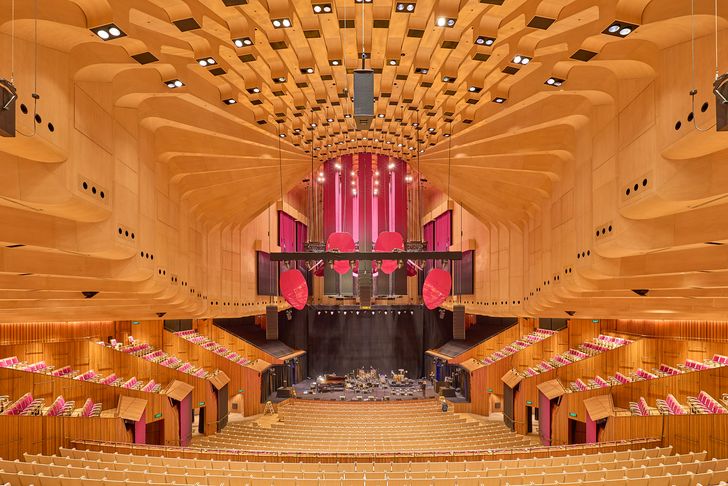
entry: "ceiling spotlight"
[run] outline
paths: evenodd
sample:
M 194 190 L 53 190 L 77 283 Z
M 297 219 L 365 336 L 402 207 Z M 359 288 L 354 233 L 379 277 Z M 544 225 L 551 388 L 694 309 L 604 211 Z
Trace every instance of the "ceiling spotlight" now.
M 382 113 L 380 113 L 376 116 L 379 118 L 383 118 L 386 116 Z
M 456 20 L 455 18 L 439 17 L 436 20 L 436 25 L 439 27 L 447 27 L 451 28 L 455 26 Z
M 430 127 L 429 129 L 428 127 L 428 132 L 432 133 L 435 132 L 436 129 L 434 127 Z
M 334 122 L 334 119 L 332 118 L 327 118 L 327 122 L 330 123 Z
M 563 84 L 564 80 L 559 78 L 553 77 L 549 77 L 545 82 L 546 85 L 555 87 L 559 87 Z
M 399 61 L 396 59 L 391 59 L 386 63 L 391 66 L 395 66 L 399 65 Z
M 341 65 L 341 60 L 339 59 L 332 59 L 334 60 L 329 60 L 329 64 L 332 66 L 337 66 Z
M 280 18 L 278 19 L 272 19 L 272 24 L 274 28 L 290 28 L 292 25 L 290 18 Z
M 620 21 L 615 21 L 606 29 L 601 33 L 614 36 L 623 38 L 627 36 L 631 33 L 638 27 L 637 25 L 624 22 Z
M 114 24 L 107 24 L 102 26 L 89 29 L 100 38 L 105 41 L 111 40 L 122 37 L 127 35 L 118 27 Z
M 286 81 L 286 77 L 282 76 L 278 77 L 273 78 L 274 83 L 278 83 L 278 84 L 287 82 Z
M 340 163 L 338 162 L 337 162 L 334 164 L 334 168 L 337 170 L 341 170 L 342 167 Z M 330 146 L 330 145 L 331 144 L 327 145 Z
M 531 58 L 524 56 L 520 55 L 516 55 L 511 61 L 515 64 L 527 65 L 531 60 Z
M 280 133 L 279 136 L 281 138 L 286 138 L 286 134 L 284 133 Z
M 229 99 L 224 99 L 223 102 L 224 103 L 228 105 L 232 105 L 237 103 L 236 99 L 232 98 L 227 98 Z
M 205 57 L 207 58 L 203 58 L 197 59 L 198 64 L 203 67 L 207 67 L 208 66 L 217 64 L 215 59 L 211 57 Z
M 451 136 L 450 135 L 449 133 L 448 133 L 446 133 L 442 135 L 446 138 Z
M 401 2 L 397 2 L 395 8 L 396 12 L 403 13 L 413 13 L 415 10 L 415 3 Z
M 469 88 L 468 86 L 468 91 L 472 93 L 478 93 L 483 89 L 480 87 L 474 86 L 470 86 Z
M 182 87 L 184 84 L 181 80 L 177 79 L 172 79 L 174 80 L 169 80 L 164 83 L 168 88 L 173 89 Z
M 325 14 L 330 13 L 332 12 L 332 8 L 331 4 L 326 3 L 328 4 L 314 4 L 313 7 L 313 12 L 316 14 Z
M 392 170 L 396 168 L 396 164 L 394 162 L 390 162 L 387 167 L 388 167 L 388 170 Z M 400 147 L 403 145 L 401 143 L 397 145 Z
M 318 125 L 314 122 L 310 124 L 311 128 L 316 128 L 317 126 Z
M 246 91 L 251 94 L 257 94 L 261 92 L 260 88 L 256 87 L 250 87 L 252 88 L 247 88 Z
M 300 70 L 301 74 L 313 74 L 314 72 L 314 68 L 312 67 L 309 67 L 305 68 L 301 68 Z
M 250 37 L 241 37 L 243 38 L 239 38 L 233 39 L 233 42 L 236 47 L 241 48 L 246 46 L 250 46 L 254 43 Z
M 501 104 L 505 102 L 506 100 L 504 98 L 500 97 L 497 97 L 492 100 L 492 101 L 496 103 Z
M 349 117 L 350 119 L 352 115 L 348 113 L 343 116 L 348 119 Z
M 475 43 L 478 45 L 491 46 L 495 43 L 495 38 L 488 37 L 484 36 L 480 36 L 476 38 Z
M 429 68 L 425 68 L 427 67 L 423 68 L 415 68 L 415 70 L 414 70 L 416 74 L 426 74 L 429 72 Z
M 446 83 L 451 83 L 455 82 L 456 78 L 445 75 L 445 76 L 442 77 L 442 81 Z

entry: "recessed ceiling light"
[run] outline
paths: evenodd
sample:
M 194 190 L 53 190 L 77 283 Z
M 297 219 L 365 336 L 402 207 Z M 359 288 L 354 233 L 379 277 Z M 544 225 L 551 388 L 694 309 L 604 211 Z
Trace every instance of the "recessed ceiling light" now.
M 635 24 L 628 23 L 620 21 L 614 21 L 608 28 L 603 31 L 604 34 L 610 35 L 618 37 L 625 37 L 632 33 L 638 26 Z
M 303 74 L 313 74 L 314 72 L 314 68 L 312 67 L 309 67 L 305 68 L 301 68 L 300 71 Z
M 290 18 L 278 18 L 276 19 L 271 19 L 272 24 L 274 28 L 290 28 L 292 25 Z
M 500 97 L 497 97 L 492 100 L 492 101 L 496 103 L 501 104 L 505 102 L 506 100 L 504 98 Z
M 257 94 L 261 92 L 260 88 L 256 87 L 250 87 L 252 88 L 247 88 L 246 91 L 247 91 L 251 94 Z
M 559 87 L 563 84 L 564 80 L 559 78 L 553 77 L 551 77 L 546 80 L 544 84 L 555 87 Z
M 286 138 L 286 134 L 284 133 L 280 133 L 279 136 L 281 138 Z
M 446 83 L 450 83 L 455 82 L 456 78 L 445 75 L 445 76 L 442 77 L 442 81 Z
M 278 83 L 278 84 L 287 82 L 286 81 L 286 77 L 282 76 L 278 77 L 274 77 L 273 79 L 274 83 Z
M 476 38 L 475 43 L 478 45 L 491 46 L 495 43 L 495 38 L 488 37 L 484 36 L 480 36 Z
M 329 64 L 332 66 L 337 66 L 341 65 L 341 60 L 337 59 L 332 59 L 334 60 L 329 60 Z
M 310 125 L 312 128 L 316 128 L 317 126 L 318 125 L 314 122 L 315 123 L 311 123 Z
M 426 74 L 429 72 L 429 68 L 425 68 L 415 68 L 415 73 L 420 74 Z
M 441 16 L 436 19 L 436 25 L 439 27 L 446 27 L 451 28 L 455 26 L 456 20 L 455 18 L 451 18 L 443 17 Z
M 468 86 L 468 91 L 472 93 L 478 93 L 483 89 L 480 87 L 474 86 L 470 86 L 469 88 Z
M 386 116 L 382 113 L 381 113 L 377 115 L 379 119 L 380 118 L 384 118 Z
M 399 63 L 400 62 L 396 59 L 391 59 L 386 63 L 391 66 L 397 66 Z
M 395 7 L 395 11 L 401 13 L 413 13 L 415 10 L 415 3 L 403 2 L 398 2 Z
M 184 84 L 181 80 L 177 79 L 174 79 L 166 81 L 164 83 L 168 88 L 173 89 L 182 87 Z
M 524 56 L 520 55 L 516 55 L 511 61 L 515 64 L 527 65 L 531 60 L 531 58 L 529 57 Z
M 243 38 L 239 38 L 233 39 L 233 42 L 236 47 L 240 48 L 248 46 L 250 46 L 254 43 L 250 37 L 241 37 Z
M 224 103 L 228 105 L 232 105 L 237 103 L 236 99 L 232 98 L 227 98 L 229 99 L 224 99 L 223 102 Z
M 349 117 L 350 119 L 352 115 L 348 113 L 343 116 L 348 119 Z
M 315 4 L 311 7 L 313 7 L 313 12 L 316 14 L 324 14 L 331 13 L 333 10 L 331 4 L 325 3 L 327 4 Z
M 332 118 L 327 118 L 327 122 L 332 123 L 334 122 L 334 119 Z
M 89 29 L 100 38 L 105 41 L 111 40 L 122 37 L 127 36 L 119 27 L 112 23 Z
M 210 57 L 207 57 L 203 58 L 197 59 L 198 64 L 203 67 L 207 67 L 208 66 L 217 64 L 216 60 L 214 58 Z

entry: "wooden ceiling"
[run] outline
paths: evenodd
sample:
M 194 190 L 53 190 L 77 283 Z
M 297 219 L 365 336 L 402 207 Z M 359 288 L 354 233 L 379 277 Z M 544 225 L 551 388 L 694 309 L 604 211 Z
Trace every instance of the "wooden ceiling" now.
M 0 319 L 144 318 L 166 311 L 171 316 L 241 315 L 260 312 L 265 301 L 254 292 L 254 247 L 270 237 L 265 209 L 311 174 L 321 161 L 346 153 L 368 151 L 400 156 L 475 217 L 463 236 L 477 241 L 479 286 L 467 303 L 469 311 L 497 315 L 566 315 L 605 317 L 722 317 L 728 309 L 728 262 L 725 247 L 728 135 L 715 131 L 715 102 L 711 92 L 716 41 L 713 0 L 689 0 L 408 0 L 414 11 L 397 12 L 397 2 L 376 0 L 369 3 L 287 0 L 17 0 L 0 2 L 0 37 L 4 54 L 2 76 L 16 79 L 18 137 L 0 139 L 0 242 Z M 360 66 L 362 49 L 375 73 L 375 117 L 369 131 L 354 130 L 352 70 Z M 718 16 L 719 72 L 727 70 L 726 8 Z M 97 33 L 114 26 L 123 34 L 103 40 Z M 275 28 L 277 19 L 289 19 L 291 28 Z M 85 300 L 80 290 L 100 291 L 98 296 Z M 632 289 L 650 289 L 645 297 Z

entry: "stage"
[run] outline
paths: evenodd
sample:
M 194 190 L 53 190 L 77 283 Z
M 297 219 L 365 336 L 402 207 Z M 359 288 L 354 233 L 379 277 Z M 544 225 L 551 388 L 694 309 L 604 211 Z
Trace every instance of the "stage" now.
M 425 395 L 423 395 L 421 385 L 419 381 L 415 381 L 415 385 L 400 387 L 373 387 L 365 392 L 348 389 L 335 391 L 325 391 L 316 393 L 310 386 L 317 381 L 312 379 L 307 379 L 294 385 L 296 398 L 313 400 L 356 401 L 372 400 L 379 401 L 385 400 L 394 401 L 433 398 L 437 396 L 432 386 L 428 380 Z M 277 392 L 269 398 L 275 403 L 281 401 L 289 397 L 279 397 Z M 340 400 L 343 395 L 344 399 Z

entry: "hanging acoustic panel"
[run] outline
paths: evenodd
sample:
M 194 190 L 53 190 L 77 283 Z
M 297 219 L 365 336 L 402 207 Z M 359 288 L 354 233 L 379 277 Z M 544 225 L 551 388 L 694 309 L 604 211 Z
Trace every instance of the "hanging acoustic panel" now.
M 306 306 L 308 298 L 308 285 L 304 276 L 298 269 L 292 269 L 282 272 L 280 278 L 280 284 L 281 294 L 289 304 L 297 310 L 301 310 Z
M 337 250 L 343 253 L 355 251 L 355 244 L 352 235 L 346 232 L 336 232 L 329 235 L 326 248 L 327 251 L 333 251 Z M 350 268 L 349 262 L 345 260 L 338 260 L 334 262 L 334 270 L 341 275 L 346 274 Z
M 451 291 L 452 280 L 449 272 L 438 268 L 433 268 L 428 274 L 424 282 L 422 293 L 425 306 L 430 310 L 437 308 L 446 300 Z
M 402 235 L 396 232 L 381 232 L 378 237 L 374 247 L 374 251 L 385 252 L 389 252 L 399 250 L 404 250 L 404 241 Z M 388 275 L 394 272 L 398 266 L 398 262 L 395 260 L 383 260 L 381 268 L 382 272 Z

